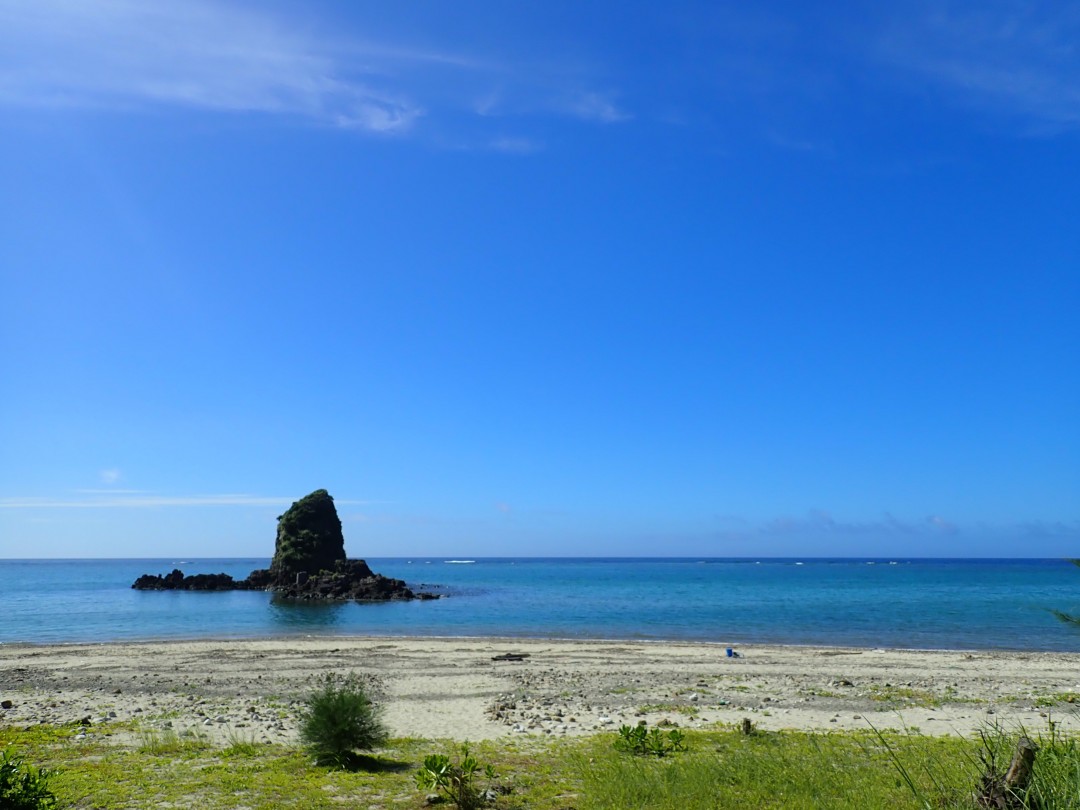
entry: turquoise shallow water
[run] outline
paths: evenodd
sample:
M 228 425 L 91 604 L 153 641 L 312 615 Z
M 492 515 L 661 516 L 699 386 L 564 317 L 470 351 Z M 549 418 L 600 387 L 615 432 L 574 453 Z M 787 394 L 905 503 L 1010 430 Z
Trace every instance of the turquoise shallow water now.
M 138 639 L 328 635 L 482 636 L 696 640 L 726 644 L 769 643 L 890 647 L 1080 651 L 1080 633 L 1056 621 L 1049 608 L 1080 613 L 1080 569 L 1062 560 L 963 560 L 487 559 L 464 564 L 437 559 L 368 559 L 373 570 L 418 585 L 434 586 L 447 597 L 437 601 L 364 605 L 352 604 L 312 605 L 281 602 L 262 592 L 199 593 L 137 592 L 129 587 L 137 576 L 180 568 L 187 574 L 225 572 L 239 578 L 268 565 L 269 559 L 172 560 L 0 560 L 0 643 L 96 642 Z

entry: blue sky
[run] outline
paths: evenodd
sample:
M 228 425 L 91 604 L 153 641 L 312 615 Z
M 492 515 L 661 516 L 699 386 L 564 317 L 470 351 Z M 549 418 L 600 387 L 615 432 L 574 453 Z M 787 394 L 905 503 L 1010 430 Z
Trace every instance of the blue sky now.
M 1080 554 L 1080 11 L 1068 4 L 997 2 L 805 3 L 464 2 L 448 3 L 0 0 L 0 557 L 269 556 L 278 513 L 316 487 L 336 496 L 350 555 L 1051 556 Z

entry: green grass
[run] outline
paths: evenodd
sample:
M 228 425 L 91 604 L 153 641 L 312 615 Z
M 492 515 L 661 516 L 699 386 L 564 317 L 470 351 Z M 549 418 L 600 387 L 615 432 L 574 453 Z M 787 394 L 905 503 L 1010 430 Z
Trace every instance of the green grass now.
M 875 702 L 886 704 L 882 709 L 899 708 L 906 706 L 928 707 L 938 707 L 943 705 L 944 699 L 931 692 L 908 687 L 886 686 L 871 686 L 869 693 L 869 699 Z
M 182 755 L 188 753 L 196 753 L 210 749 L 211 745 L 205 735 L 192 732 L 187 732 L 181 735 L 170 728 L 160 730 L 154 729 L 139 729 L 139 736 L 140 741 L 139 750 L 145 753 L 157 755 Z
M 805 689 L 800 691 L 806 695 L 827 698 L 833 698 L 835 699 L 846 698 L 847 696 L 837 692 L 823 689 Z
M 1074 704 L 1080 700 L 1080 695 L 1073 692 L 1063 692 L 1052 694 L 1039 696 L 1034 699 L 1033 705 L 1040 708 L 1044 708 L 1056 706 L 1064 703 L 1069 704 Z
M 870 734 L 838 734 L 758 733 L 747 736 L 730 732 L 721 734 L 689 735 L 690 753 L 664 759 L 645 760 L 613 757 L 598 750 L 578 764 L 583 774 L 582 810 L 615 810 L 619 808 L 649 808 L 653 810 L 686 810 L 747 807 L 764 808 L 891 808 L 918 807 L 896 773 L 886 753 Z M 905 743 L 905 754 L 917 758 L 931 758 L 950 747 L 950 742 L 915 737 Z
M 658 703 L 654 704 L 646 704 L 637 708 L 637 711 L 643 713 L 662 713 L 667 712 L 680 714 L 689 717 L 696 717 L 700 712 L 699 707 L 693 705 L 673 703 Z
M 633 756 L 614 750 L 615 733 L 573 739 L 510 737 L 471 746 L 480 761 L 492 764 L 509 792 L 497 801 L 498 810 L 581 810 L 769 808 L 847 808 L 897 810 L 908 808 L 967 808 L 983 766 L 979 755 L 991 750 L 999 767 L 1006 767 L 1017 735 L 990 728 L 985 745 L 980 739 L 938 738 L 891 732 L 756 732 L 747 736 L 730 729 L 686 732 L 687 751 L 662 758 Z M 203 739 L 161 732 L 141 736 L 132 724 L 113 724 L 110 729 L 91 727 L 82 740 L 76 738 L 82 727 L 35 726 L 27 730 L 0 726 L 0 750 L 13 750 L 26 761 L 56 772 L 49 783 L 64 808 L 239 808 L 421 808 L 423 799 L 413 776 L 427 754 L 455 752 L 455 742 L 394 738 L 349 769 L 319 767 L 302 750 L 237 736 L 217 745 Z M 1040 745 L 1032 794 L 1038 796 L 1042 810 L 1080 810 L 1080 743 L 1049 726 L 1042 734 L 1031 734 Z
M 244 734 L 231 729 L 226 736 L 227 744 L 220 754 L 224 757 L 244 757 L 251 758 L 259 756 L 263 750 L 263 744 L 257 742 L 253 734 Z

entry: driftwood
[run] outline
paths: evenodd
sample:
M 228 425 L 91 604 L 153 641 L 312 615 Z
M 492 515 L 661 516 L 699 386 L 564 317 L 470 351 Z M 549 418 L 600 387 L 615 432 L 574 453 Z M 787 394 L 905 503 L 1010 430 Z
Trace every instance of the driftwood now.
M 518 662 L 523 661 L 531 655 L 527 653 L 504 653 L 504 654 L 493 656 L 491 660 L 495 661 Z
M 997 773 L 992 760 L 987 765 L 987 771 L 981 778 L 979 790 L 975 797 L 977 806 L 996 810 L 1022 810 L 1033 806 L 1025 802 L 1025 796 L 1032 773 L 1038 746 L 1026 736 L 1021 736 L 1008 769 L 1003 777 Z

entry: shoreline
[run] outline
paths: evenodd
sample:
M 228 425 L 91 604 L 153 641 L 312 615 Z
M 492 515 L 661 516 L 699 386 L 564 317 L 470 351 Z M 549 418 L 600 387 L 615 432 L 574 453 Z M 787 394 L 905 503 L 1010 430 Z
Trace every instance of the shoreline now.
M 43 641 L 0 641 L 0 652 L 6 649 L 19 649 L 83 647 L 191 644 L 221 644 L 254 642 L 353 641 L 451 642 L 532 643 L 678 645 L 691 645 L 721 648 L 738 648 L 875 651 L 902 653 L 933 653 L 1076 656 L 1080 665 L 1080 650 L 1045 649 L 1030 647 L 907 647 L 903 646 L 814 643 L 803 644 L 781 641 L 744 642 L 737 639 L 729 641 L 689 638 L 671 638 L 505 635 L 426 635 L 331 633 L 295 633 L 270 635 L 256 634 L 138 637 L 97 640 Z M 1080 673 L 1076 689 L 1080 690 Z
M 13 701 L 12 708 L 0 711 L 0 724 L 18 727 L 86 722 L 98 728 L 134 720 L 140 729 L 200 734 L 219 741 L 238 735 L 260 742 L 293 742 L 296 737 L 296 715 L 319 672 L 357 672 L 373 692 L 393 736 L 478 740 L 507 736 L 572 736 L 616 731 L 622 725 L 671 723 L 687 729 L 737 723 L 747 716 L 761 729 L 832 730 L 917 729 L 923 734 L 973 734 L 993 723 L 1036 731 L 1053 719 L 1063 730 L 1080 731 L 1080 653 L 986 650 L 932 650 L 776 645 L 734 645 L 739 656 L 728 658 L 724 642 L 460 637 L 330 636 L 278 637 L 0 645 L 0 699 Z M 493 660 L 507 653 L 524 656 L 520 661 Z

